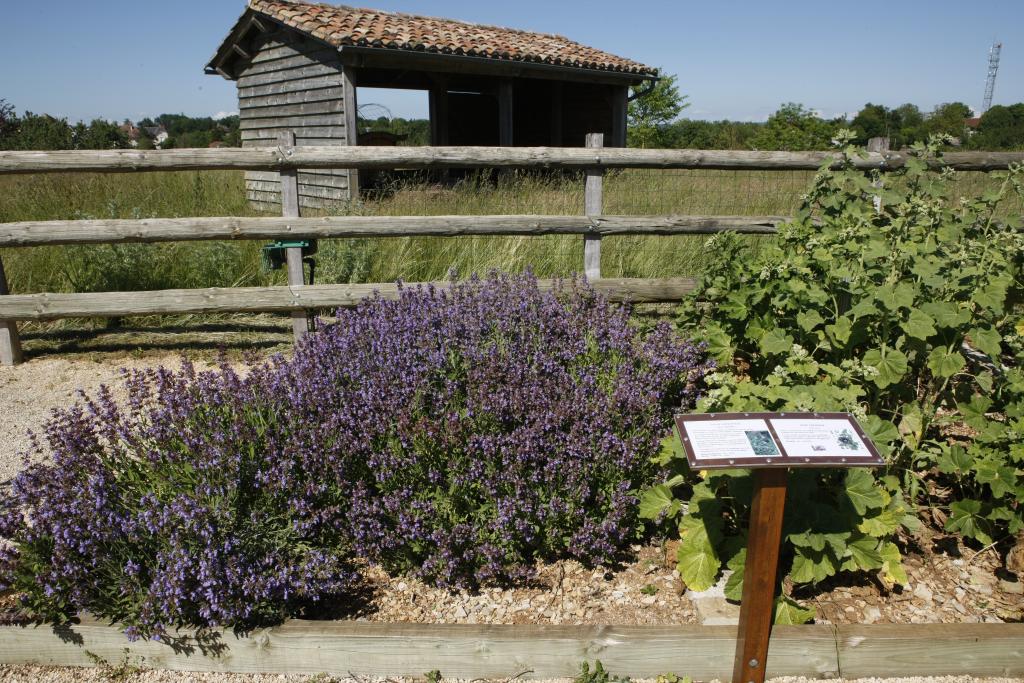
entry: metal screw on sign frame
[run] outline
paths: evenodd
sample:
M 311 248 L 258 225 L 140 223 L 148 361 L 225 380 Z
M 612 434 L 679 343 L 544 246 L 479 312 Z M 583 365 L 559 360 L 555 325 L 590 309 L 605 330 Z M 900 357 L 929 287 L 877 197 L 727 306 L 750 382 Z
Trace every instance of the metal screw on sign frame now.
M 850 413 L 726 413 L 677 415 L 675 426 L 692 470 L 748 468 L 753 470 L 754 488 L 750 517 L 741 606 L 734 663 L 733 683 L 764 683 L 767 672 L 767 658 L 774 613 L 775 592 L 789 468 L 875 467 L 884 464 L 874 445 Z

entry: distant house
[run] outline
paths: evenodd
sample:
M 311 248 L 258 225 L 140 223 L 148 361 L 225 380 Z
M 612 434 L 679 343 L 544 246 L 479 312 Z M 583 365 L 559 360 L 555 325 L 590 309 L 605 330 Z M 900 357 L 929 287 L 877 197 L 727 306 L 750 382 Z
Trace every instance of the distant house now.
M 166 129 L 162 124 L 158 126 L 150 126 L 142 127 L 141 129 L 146 136 L 153 140 L 154 146 L 158 148 L 169 139 L 169 135 Z
M 252 0 L 205 70 L 237 82 L 243 146 L 273 145 L 281 131 L 294 131 L 299 145 L 358 145 L 356 86 L 428 90 L 433 145 L 583 146 L 587 132 L 604 132 L 606 146 L 625 146 L 628 89 L 658 77 L 655 68 L 592 48 L 559 36 L 414 15 L 301 2 Z M 346 170 L 299 171 L 300 204 L 314 206 L 358 196 L 357 174 Z M 249 199 L 260 202 L 279 202 L 278 175 L 250 171 L 246 176 Z

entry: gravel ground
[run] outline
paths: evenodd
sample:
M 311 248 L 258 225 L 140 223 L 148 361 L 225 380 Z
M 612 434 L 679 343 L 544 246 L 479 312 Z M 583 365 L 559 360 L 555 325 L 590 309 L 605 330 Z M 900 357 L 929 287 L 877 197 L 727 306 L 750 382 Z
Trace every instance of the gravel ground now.
M 0 667 L 0 683 L 26 683 L 39 681 L 45 683 L 241 683 L 414 683 L 413 679 L 336 677 L 324 675 L 310 676 L 197 673 L 189 673 L 155 670 L 143 671 L 112 667 L 93 669 L 35 667 Z M 851 679 L 862 683 L 1020 683 L 1024 678 L 977 678 L 966 676 L 949 676 L 945 677 L 911 677 L 882 679 L 876 678 Z M 850 683 L 841 679 L 811 679 L 796 677 L 769 678 L 768 683 Z M 445 683 L 487 683 L 479 679 L 464 681 L 456 679 L 444 679 Z M 572 683 L 572 679 L 551 679 L 535 683 Z M 632 683 L 655 683 L 654 679 L 637 679 Z M 509 683 L 509 679 L 504 679 L 499 683 Z
M 8 481 L 23 467 L 19 454 L 29 447 L 28 430 L 39 431 L 54 408 L 71 406 L 75 402 L 77 389 L 95 391 L 102 384 L 107 384 L 116 389 L 119 385 L 120 367 L 141 368 L 163 364 L 173 367 L 178 367 L 180 356 L 169 354 L 165 356 L 151 356 L 144 359 L 121 357 L 116 360 L 88 360 L 53 357 L 39 358 L 15 367 L 0 367 L 0 443 L 0 484 Z

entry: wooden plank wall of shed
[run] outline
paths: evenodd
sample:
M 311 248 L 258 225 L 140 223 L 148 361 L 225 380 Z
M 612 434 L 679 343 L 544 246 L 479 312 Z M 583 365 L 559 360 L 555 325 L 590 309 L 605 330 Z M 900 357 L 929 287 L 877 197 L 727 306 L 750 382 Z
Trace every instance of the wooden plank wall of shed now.
M 273 146 L 280 131 L 291 130 L 296 133 L 296 145 L 349 145 L 345 107 L 345 82 L 342 65 L 337 50 L 288 29 L 281 29 L 257 37 L 248 48 L 253 58 L 241 62 L 236 73 L 240 112 L 240 124 L 243 147 Z M 321 208 L 332 203 L 349 199 L 349 170 L 299 170 L 299 199 L 301 207 Z M 248 199 L 258 206 L 280 204 L 280 186 L 277 173 L 248 171 L 245 175 Z

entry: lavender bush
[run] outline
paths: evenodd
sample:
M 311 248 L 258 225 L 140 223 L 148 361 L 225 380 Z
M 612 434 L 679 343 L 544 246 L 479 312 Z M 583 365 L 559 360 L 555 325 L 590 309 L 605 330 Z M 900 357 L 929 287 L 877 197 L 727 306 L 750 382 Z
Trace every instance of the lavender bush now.
M 0 499 L 0 537 L 13 541 L 0 549 L 0 592 L 10 587 L 22 594 L 26 611 L 39 619 L 59 622 L 80 609 L 123 622 L 129 636 L 160 637 L 169 625 L 241 625 L 278 621 L 321 600 L 346 593 L 354 577 L 338 519 L 332 516 L 346 495 L 331 472 L 296 446 L 286 408 L 275 390 L 281 369 L 257 368 L 244 380 L 226 366 L 219 372 L 196 373 L 186 362 L 179 373 L 161 369 L 127 375 L 128 402 L 120 407 L 106 388 L 74 408 L 56 412 L 46 428 L 45 441 L 52 456 L 47 463 L 28 466 L 13 482 L 13 491 Z
M 612 306 L 581 281 L 570 282 L 549 293 L 541 292 L 532 276 L 494 276 L 484 281 L 470 281 L 443 293 L 432 290 L 404 291 L 399 301 L 372 300 L 302 346 L 293 361 L 289 404 L 303 413 L 322 456 L 333 462 L 348 461 L 353 487 L 347 527 L 357 551 L 394 571 L 410 572 L 441 585 L 472 586 L 482 582 L 513 580 L 527 576 L 536 560 L 570 556 L 591 564 L 608 562 L 636 536 L 636 489 L 652 479 L 651 459 L 668 426 L 672 409 L 693 400 L 695 384 L 705 369 L 702 350 L 674 336 L 667 326 L 657 326 L 642 340 L 624 308 Z
M 326 601 L 350 598 L 356 577 L 350 558 L 359 557 L 445 585 L 464 586 L 523 578 L 538 559 L 574 557 L 591 564 L 610 561 L 637 535 L 636 491 L 654 476 L 651 463 L 674 407 L 691 402 L 706 367 L 703 352 L 660 325 L 643 335 L 630 325 L 628 312 L 605 301 L 579 280 L 544 294 L 531 276 L 494 276 L 454 286 L 450 291 L 404 290 L 399 301 L 370 300 L 298 346 L 292 360 L 277 358 L 240 376 L 226 365 L 214 372 L 154 370 L 126 375 L 127 400 L 118 405 L 106 388 L 71 409 L 57 411 L 33 450 L 49 459 L 26 468 L 0 497 L 0 589 L 21 593 L 27 613 L 57 622 L 80 609 L 121 621 L 133 636 L 158 637 L 171 625 L 240 625 L 274 622 Z

